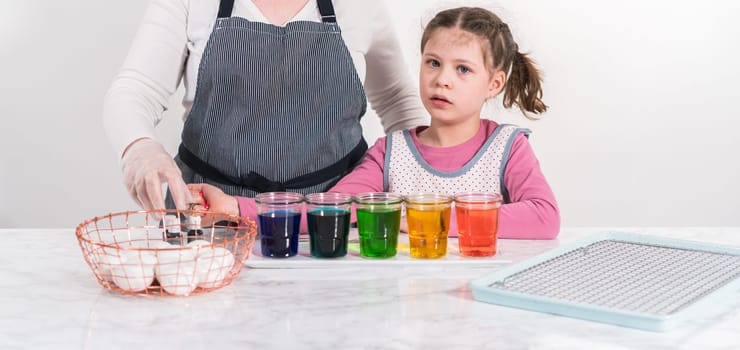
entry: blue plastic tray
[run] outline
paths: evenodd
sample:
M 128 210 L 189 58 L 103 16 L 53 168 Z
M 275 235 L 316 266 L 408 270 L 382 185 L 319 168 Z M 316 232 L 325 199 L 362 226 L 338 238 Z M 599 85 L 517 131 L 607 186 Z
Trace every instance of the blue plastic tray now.
M 554 249 L 471 282 L 474 298 L 480 301 L 653 331 L 665 331 L 706 311 L 709 303 L 721 303 L 724 295 L 731 296 L 740 289 L 740 247 L 727 246 L 619 232 L 605 232 L 593 235 L 577 242 Z

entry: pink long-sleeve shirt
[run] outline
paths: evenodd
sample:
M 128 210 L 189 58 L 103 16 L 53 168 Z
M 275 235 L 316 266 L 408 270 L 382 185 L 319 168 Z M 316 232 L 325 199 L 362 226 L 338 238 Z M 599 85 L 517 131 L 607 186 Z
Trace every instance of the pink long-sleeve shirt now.
M 541 170 L 537 159 L 525 136 L 519 134 L 515 139 L 509 154 L 509 159 L 506 164 L 504 183 L 509 195 L 510 202 L 502 205 L 499 212 L 498 237 L 516 239 L 552 239 L 558 236 L 560 225 L 560 214 L 554 195 Z M 434 169 L 447 172 L 458 170 L 471 160 L 476 153 L 499 125 L 495 122 L 488 120 L 481 120 L 481 127 L 476 135 L 462 144 L 450 147 L 435 147 L 422 144 L 417 137 L 418 132 L 428 127 L 417 127 L 411 134 L 412 139 L 420 154 Z M 383 170 L 386 147 L 386 137 L 382 137 L 369 149 L 360 165 L 336 184 L 330 191 L 354 194 L 366 192 L 383 192 Z M 256 220 L 256 206 L 253 198 L 237 197 L 241 215 Z

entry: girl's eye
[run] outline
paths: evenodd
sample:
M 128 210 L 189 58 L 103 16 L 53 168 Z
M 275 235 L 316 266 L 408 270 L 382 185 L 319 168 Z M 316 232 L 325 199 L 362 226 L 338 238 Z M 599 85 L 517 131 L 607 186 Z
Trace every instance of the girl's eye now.
M 461 65 L 457 67 L 457 70 L 461 73 L 465 74 L 470 72 L 470 69 L 468 67 Z
M 432 67 L 440 67 L 440 62 L 434 59 L 429 59 L 428 61 L 427 59 L 427 64 L 431 66 Z

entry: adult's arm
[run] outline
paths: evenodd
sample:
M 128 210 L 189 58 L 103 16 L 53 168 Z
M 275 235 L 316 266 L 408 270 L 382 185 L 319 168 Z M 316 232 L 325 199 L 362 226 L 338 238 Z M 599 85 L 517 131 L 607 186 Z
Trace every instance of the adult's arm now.
M 188 8 L 185 0 L 153 0 L 148 7 L 122 67 L 109 88 L 104 101 L 103 122 L 106 133 L 119 158 L 123 155 L 126 149 L 133 141 L 144 138 L 155 139 L 154 127 L 161 121 L 163 113 L 167 108 L 169 98 L 175 92 L 182 77 L 184 63 L 187 57 L 187 38 L 186 27 Z
M 371 106 L 379 117 L 386 133 L 393 131 L 411 128 L 420 125 L 428 125 L 428 114 L 421 103 L 418 93 L 417 85 L 411 77 L 416 77 L 419 72 L 409 72 L 391 17 L 383 2 L 377 1 L 352 1 L 337 1 L 335 5 L 340 16 L 339 21 L 343 32 L 352 32 L 355 38 L 368 38 L 368 43 L 365 49 L 365 91 Z

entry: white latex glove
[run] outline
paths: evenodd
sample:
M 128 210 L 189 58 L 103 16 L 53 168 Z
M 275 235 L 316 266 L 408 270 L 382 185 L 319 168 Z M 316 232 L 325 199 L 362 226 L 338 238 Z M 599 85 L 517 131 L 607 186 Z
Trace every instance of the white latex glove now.
M 167 183 L 177 209 L 185 210 L 192 199 L 189 191 L 182 178 L 180 170 L 170 155 L 161 144 L 149 138 L 142 138 L 131 143 L 126 150 L 122 159 L 122 169 L 124 182 L 132 198 L 145 210 L 166 209 L 162 189 L 162 184 Z

